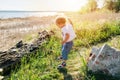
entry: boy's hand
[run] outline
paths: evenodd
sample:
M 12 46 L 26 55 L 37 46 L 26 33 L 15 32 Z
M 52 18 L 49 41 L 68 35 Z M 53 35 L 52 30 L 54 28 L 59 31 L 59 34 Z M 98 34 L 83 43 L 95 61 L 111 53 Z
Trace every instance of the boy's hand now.
M 69 33 L 67 33 L 65 34 L 65 38 L 61 43 L 62 45 L 67 42 L 70 36 Z
M 73 24 L 71 20 L 70 19 L 69 17 L 68 19 L 69 23 L 73 26 Z
M 63 45 L 65 42 L 66 41 L 62 41 L 61 44 Z

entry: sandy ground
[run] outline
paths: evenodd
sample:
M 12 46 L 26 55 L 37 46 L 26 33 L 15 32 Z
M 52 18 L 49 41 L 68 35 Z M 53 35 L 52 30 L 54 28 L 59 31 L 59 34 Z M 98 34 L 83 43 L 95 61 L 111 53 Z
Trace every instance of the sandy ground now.
M 10 48 L 15 45 L 18 41 L 23 40 L 25 37 L 30 38 L 31 36 L 35 36 L 33 34 L 37 33 L 43 29 L 47 28 L 48 27 L 53 23 L 54 19 L 54 18 L 53 16 L 49 16 L 47 17 L 34 17 L 22 18 L 18 18 L 4 19 L 0 19 L 0 51 L 4 51 Z

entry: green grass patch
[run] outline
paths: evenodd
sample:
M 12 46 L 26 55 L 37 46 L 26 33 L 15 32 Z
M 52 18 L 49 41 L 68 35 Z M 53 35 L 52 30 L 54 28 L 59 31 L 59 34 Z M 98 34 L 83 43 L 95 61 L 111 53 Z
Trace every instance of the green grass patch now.
M 86 23 L 88 24 L 84 27 L 80 27 L 75 29 L 76 30 L 77 38 L 75 42 L 77 46 L 87 46 L 93 44 L 91 45 L 96 44 L 102 42 L 104 42 L 111 38 L 113 36 L 120 35 L 120 21 L 113 21 L 111 22 L 107 22 L 100 24 L 102 23 L 96 23 L 95 22 L 94 27 L 92 23 Z M 83 25 L 79 25 L 82 26 L 84 26 L 84 22 Z

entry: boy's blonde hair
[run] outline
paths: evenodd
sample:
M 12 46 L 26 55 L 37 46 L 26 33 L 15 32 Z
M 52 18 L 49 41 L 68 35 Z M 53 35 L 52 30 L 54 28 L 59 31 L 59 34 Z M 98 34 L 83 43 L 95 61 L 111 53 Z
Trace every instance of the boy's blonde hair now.
M 66 18 L 61 16 L 58 16 L 55 21 L 55 23 L 60 24 L 65 24 L 66 22 Z

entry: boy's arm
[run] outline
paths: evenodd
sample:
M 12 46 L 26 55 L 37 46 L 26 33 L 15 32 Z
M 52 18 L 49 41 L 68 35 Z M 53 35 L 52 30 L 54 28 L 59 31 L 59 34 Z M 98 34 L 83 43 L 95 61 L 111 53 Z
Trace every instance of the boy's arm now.
M 69 33 L 66 33 L 65 38 L 62 42 L 62 44 L 66 43 L 68 40 L 70 36 Z
M 68 19 L 69 23 L 73 26 L 73 24 L 71 20 L 70 19 L 69 17 Z

